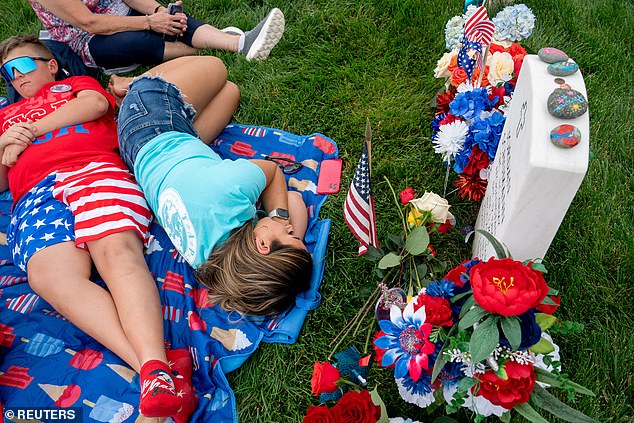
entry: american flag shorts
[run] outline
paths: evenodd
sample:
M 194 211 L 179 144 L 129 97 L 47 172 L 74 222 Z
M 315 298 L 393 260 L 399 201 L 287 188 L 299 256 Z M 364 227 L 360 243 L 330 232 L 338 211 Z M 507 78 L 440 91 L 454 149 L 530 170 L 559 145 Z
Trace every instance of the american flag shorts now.
M 148 236 L 148 229 L 152 216 L 141 190 L 128 170 L 109 163 L 92 163 L 84 168 L 70 172 L 60 172 L 52 174 L 36 185 L 19 200 L 14 209 L 12 218 L 7 233 L 7 240 L 15 264 L 25 271 L 28 260 L 36 252 L 49 246 L 68 241 L 74 241 L 77 247 L 86 249 L 85 243 L 103 238 L 108 235 L 132 229 L 145 241 Z

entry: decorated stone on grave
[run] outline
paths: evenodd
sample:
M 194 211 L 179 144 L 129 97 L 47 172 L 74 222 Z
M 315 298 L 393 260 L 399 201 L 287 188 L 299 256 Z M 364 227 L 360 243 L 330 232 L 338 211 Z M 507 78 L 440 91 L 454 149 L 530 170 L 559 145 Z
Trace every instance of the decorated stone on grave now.
M 554 82 L 560 84 L 559 88 L 557 88 L 548 96 L 547 104 L 548 112 L 556 118 L 565 119 L 574 119 L 584 114 L 587 110 L 587 101 L 584 95 L 578 91 L 574 89 L 561 78 L 557 78 Z
M 524 60 L 511 105 L 506 114 L 507 118 L 494 162 L 489 173 L 487 190 L 481 206 L 475 228 L 487 230 L 507 246 L 517 261 L 544 257 L 587 171 L 589 154 L 589 114 L 585 113 L 575 118 L 563 120 L 551 115 L 547 109 L 547 101 L 551 93 L 561 82 L 547 72 L 547 64 L 534 55 L 527 55 Z M 473 247 L 473 256 L 486 259 L 496 254 L 486 239 L 476 232 Z M 566 84 L 572 86 L 585 98 L 586 91 L 581 71 L 566 78 Z M 553 131 L 561 135 L 556 144 L 551 135 Z M 573 148 L 564 148 L 575 142 L 578 144 Z
M 568 76 L 573 74 L 579 69 L 578 65 L 574 62 L 570 60 L 563 62 L 558 62 L 548 65 L 547 70 L 551 75 L 558 76 Z
M 558 126 L 551 131 L 550 136 L 551 142 L 558 147 L 563 148 L 571 148 L 577 145 L 581 140 L 581 132 L 573 125 L 564 124 Z
M 562 62 L 567 61 L 569 57 L 566 53 L 558 49 L 551 47 L 543 47 L 538 52 L 538 56 L 543 62 L 552 64 L 553 63 Z

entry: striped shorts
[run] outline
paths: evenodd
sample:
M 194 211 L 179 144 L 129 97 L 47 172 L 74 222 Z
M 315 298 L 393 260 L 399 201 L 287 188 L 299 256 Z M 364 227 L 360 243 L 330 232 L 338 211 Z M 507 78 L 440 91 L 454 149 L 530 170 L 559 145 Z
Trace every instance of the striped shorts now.
M 83 168 L 70 172 L 59 172 L 50 175 L 35 186 L 19 200 L 14 209 L 12 218 L 7 233 L 7 240 L 15 264 L 25 271 L 28 260 L 36 252 L 49 246 L 68 241 L 74 241 L 78 248 L 86 249 L 86 242 L 97 240 L 109 235 L 127 230 L 133 230 L 145 241 L 148 236 L 148 228 L 152 217 L 142 192 L 129 171 L 116 165 L 105 163 L 92 163 Z

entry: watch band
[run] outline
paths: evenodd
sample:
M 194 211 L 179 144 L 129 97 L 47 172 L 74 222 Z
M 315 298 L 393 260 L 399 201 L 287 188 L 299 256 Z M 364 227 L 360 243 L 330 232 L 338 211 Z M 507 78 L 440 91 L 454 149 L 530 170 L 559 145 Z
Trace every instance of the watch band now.
M 267 215 L 271 218 L 275 218 L 275 217 L 287 220 L 289 219 L 289 215 L 288 210 L 287 210 L 283 208 L 278 208 L 273 210 Z

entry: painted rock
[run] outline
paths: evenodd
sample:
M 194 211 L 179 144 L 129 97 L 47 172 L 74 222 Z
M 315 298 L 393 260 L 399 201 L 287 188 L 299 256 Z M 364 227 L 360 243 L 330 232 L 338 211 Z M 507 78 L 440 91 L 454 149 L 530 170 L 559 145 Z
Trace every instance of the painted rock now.
M 567 124 L 563 124 L 556 127 L 551 131 L 550 136 L 552 143 L 558 147 L 563 148 L 571 148 L 577 145 L 581 140 L 581 134 L 578 128 L 572 125 Z
M 555 76 L 568 76 L 574 74 L 580 68 L 576 63 L 571 61 L 565 62 L 558 62 L 548 65 L 547 70 L 549 73 Z
M 538 51 L 538 57 L 544 62 L 549 63 L 564 62 L 568 60 L 568 55 L 564 52 L 558 49 L 551 47 L 544 47 Z
M 550 95 L 547 102 L 547 107 L 550 114 L 557 118 L 564 119 L 574 119 L 584 114 L 588 109 L 587 101 L 581 93 L 571 88 L 556 88 Z

